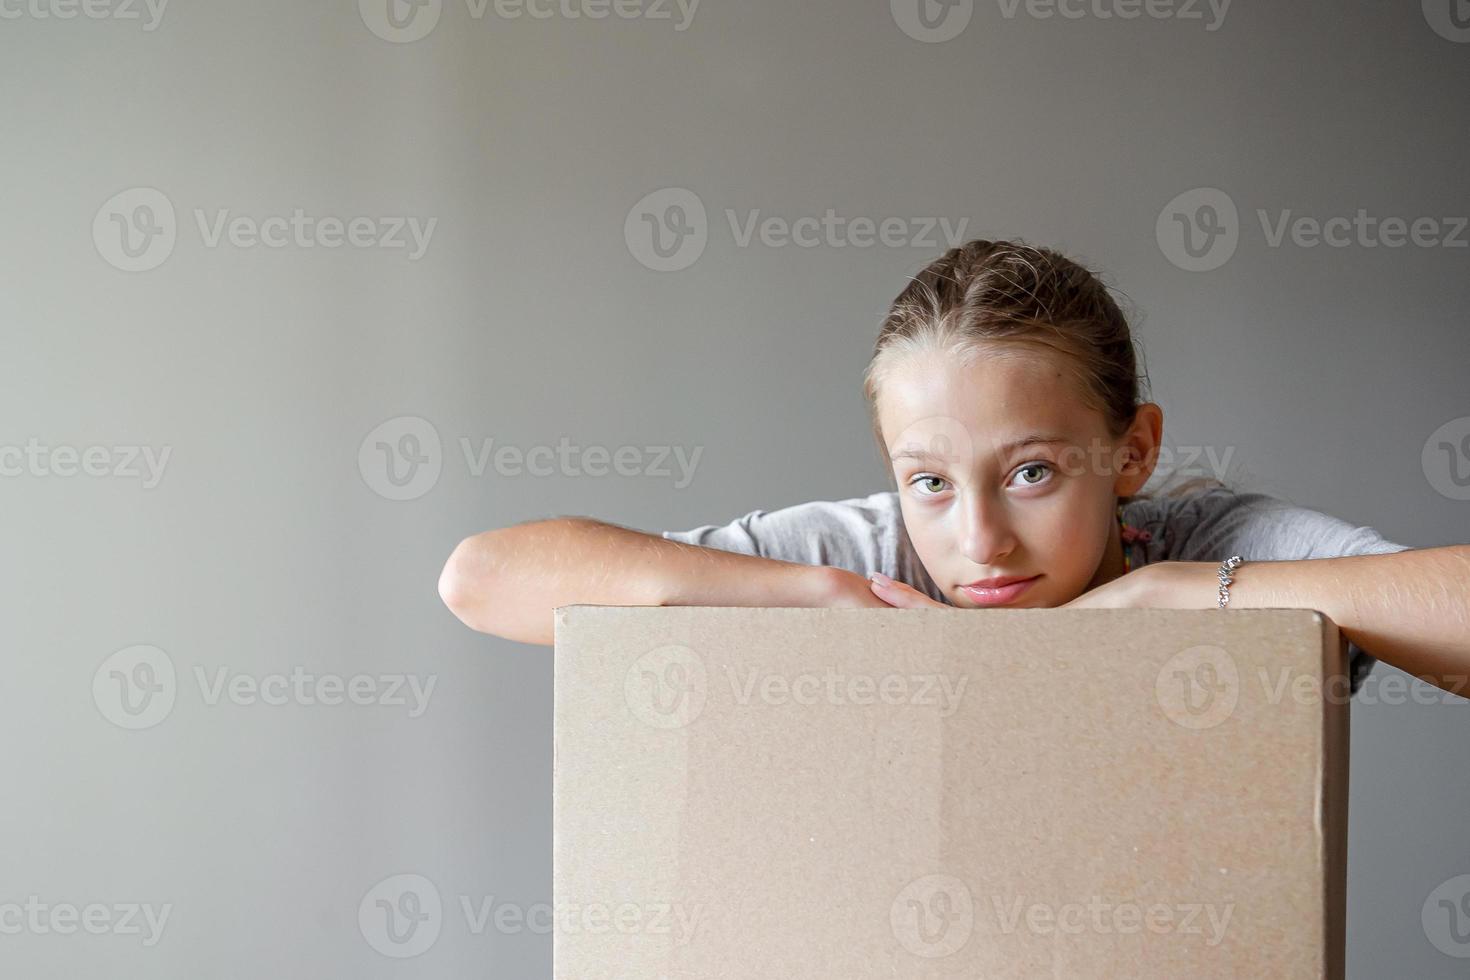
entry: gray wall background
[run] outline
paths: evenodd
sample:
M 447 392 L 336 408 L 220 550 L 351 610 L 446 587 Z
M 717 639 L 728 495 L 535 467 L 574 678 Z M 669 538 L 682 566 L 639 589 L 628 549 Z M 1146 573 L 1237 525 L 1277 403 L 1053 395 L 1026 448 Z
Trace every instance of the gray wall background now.
M 811 499 L 856 496 L 888 485 L 872 449 L 858 383 L 880 317 L 904 279 L 945 244 L 740 244 L 725 216 L 883 218 L 968 220 L 965 237 L 1023 236 L 1101 267 L 1132 301 L 1170 445 L 1232 453 L 1226 476 L 1425 547 L 1470 541 L 1470 503 L 1437 445 L 1470 432 L 1467 233 L 1437 244 L 1270 244 L 1256 214 L 1464 219 L 1470 43 L 1448 3 L 1232 3 L 1224 12 L 1162 5 L 1133 19 L 964 2 L 924 41 L 913 2 L 700 3 L 683 31 L 678 7 L 626 6 L 640 17 L 533 17 L 446 0 L 387 19 L 385 3 L 172 2 L 157 20 L 146 6 L 6 0 L 1 24 L 0 231 L 0 445 L 11 451 L 4 480 L 3 642 L 0 902 L 107 907 L 104 932 L 0 934 L 0 967 L 8 976 L 548 976 L 550 937 L 528 926 L 474 929 L 459 901 L 529 910 L 550 897 L 550 652 L 469 632 L 440 605 L 434 583 L 452 545 L 473 531 L 556 514 L 587 514 L 647 529 L 685 528 Z M 1349 963 L 1352 977 L 1462 977 L 1470 949 L 1420 917 L 1432 891 L 1470 869 L 1466 706 L 1384 688 L 1353 712 Z M 210 244 L 197 219 L 290 217 L 296 208 L 313 217 L 438 220 L 423 256 L 390 247 Z M 422 715 L 392 704 L 266 703 L 209 691 L 221 677 L 258 681 L 296 669 L 387 692 L 387 674 L 436 684 Z M 358 916 L 398 874 L 427 877 L 444 903 L 436 942 L 410 960 L 380 955 Z M 638 447 L 634 475 L 473 473 L 461 444 Z M 660 189 L 687 188 L 707 215 L 661 273 L 640 214 L 673 220 Z M 1224 232 L 1201 260 L 1187 258 L 1172 213 L 1204 221 L 1212 203 Z M 172 907 L 156 943 L 118 921 L 129 902 Z M 658 446 L 702 452 L 689 484 L 650 470 Z M 171 453 L 156 485 L 131 473 L 126 446 Z M 402 488 L 389 481 L 380 442 L 425 459 Z M 59 447 L 93 451 L 88 476 Z

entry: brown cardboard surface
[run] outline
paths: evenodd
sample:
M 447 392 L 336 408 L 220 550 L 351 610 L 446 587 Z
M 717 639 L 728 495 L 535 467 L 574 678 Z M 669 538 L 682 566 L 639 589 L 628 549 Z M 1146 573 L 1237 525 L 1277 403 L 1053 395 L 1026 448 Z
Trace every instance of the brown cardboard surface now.
M 832 977 L 1341 977 L 1344 944 L 1348 711 L 1345 649 L 1335 623 L 1313 610 L 898 610 L 568 606 L 555 612 L 554 971 L 558 980 Z

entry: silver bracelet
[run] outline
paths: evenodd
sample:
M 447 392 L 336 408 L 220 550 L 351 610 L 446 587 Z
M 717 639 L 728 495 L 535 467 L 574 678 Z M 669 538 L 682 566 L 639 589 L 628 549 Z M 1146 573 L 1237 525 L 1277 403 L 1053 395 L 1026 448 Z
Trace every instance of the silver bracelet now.
M 1219 579 L 1218 602 L 1218 608 L 1225 609 L 1229 601 L 1229 586 L 1234 580 L 1232 572 L 1243 563 L 1243 559 L 1237 555 L 1229 558 L 1222 562 L 1218 571 Z

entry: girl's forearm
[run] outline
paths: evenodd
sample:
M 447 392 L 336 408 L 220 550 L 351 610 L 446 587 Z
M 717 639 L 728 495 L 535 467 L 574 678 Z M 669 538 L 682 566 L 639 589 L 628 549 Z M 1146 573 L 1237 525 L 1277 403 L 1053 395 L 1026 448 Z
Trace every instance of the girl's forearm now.
M 1318 609 L 1334 620 L 1348 639 L 1381 660 L 1437 686 L 1470 697 L 1470 544 L 1412 550 L 1394 553 L 1296 561 L 1264 562 L 1243 565 L 1231 590 L 1231 607 L 1301 607 Z
M 521 642 L 551 644 L 554 638 L 554 608 L 573 604 L 638 605 L 824 606 L 832 587 L 832 569 L 715 550 L 664 539 L 656 535 L 586 518 L 555 518 L 484 532 L 465 539 L 453 550 L 439 579 L 439 593 L 448 607 L 471 628 Z

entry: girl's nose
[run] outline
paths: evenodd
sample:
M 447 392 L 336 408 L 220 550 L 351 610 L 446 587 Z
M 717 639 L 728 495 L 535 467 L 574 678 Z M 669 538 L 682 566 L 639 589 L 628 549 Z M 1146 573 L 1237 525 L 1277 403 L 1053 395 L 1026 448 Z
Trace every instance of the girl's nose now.
M 967 501 L 963 521 L 960 549 L 967 558 L 978 565 L 993 566 L 1000 563 L 1012 550 L 1015 542 L 1004 507 L 996 503 L 976 498 Z

